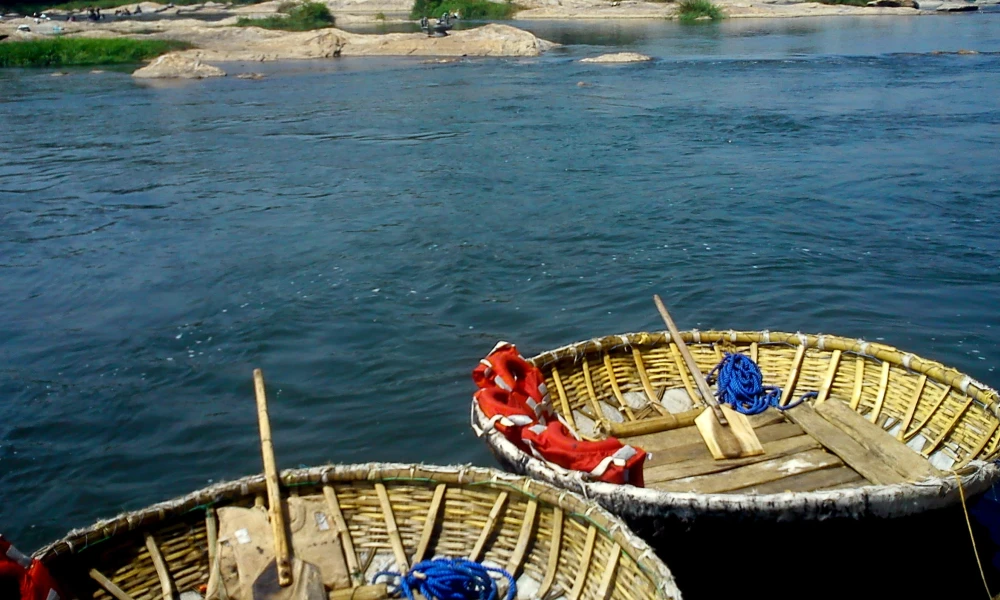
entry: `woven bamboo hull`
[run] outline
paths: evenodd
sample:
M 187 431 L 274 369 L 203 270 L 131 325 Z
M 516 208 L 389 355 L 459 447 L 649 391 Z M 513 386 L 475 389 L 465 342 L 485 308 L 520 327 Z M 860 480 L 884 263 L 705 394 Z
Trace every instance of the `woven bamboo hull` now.
M 819 398 L 783 414 L 773 409 L 751 420 L 766 450 L 760 458 L 712 461 L 694 426 L 621 439 L 653 453 L 645 469 L 646 489 L 590 481 L 523 453 L 496 430 L 482 434 L 494 455 L 506 469 L 581 492 L 640 528 L 644 520 L 672 519 L 682 521 L 709 518 L 776 521 L 903 517 L 959 503 L 959 482 L 969 498 L 989 488 L 1000 476 L 1000 470 L 994 463 L 1000 441 L 997 392 L 955 370 L 884 345 L 830 336 L 759 332 L 681 332 L 703 374 L 711 371 L 725 351 L 749 354 L 761 367 L 765 384 L 783 387 L 785 397 L 794 398 L 805 392 L 818 392 Z M 703 406 L 692 384 L 692 378 L 668 333 L 633 333 L 585 341 L 540 354 L 529 360 L 543 371 L 555 408 L 576 429 L 585 433 L 587 421 L 597 425 L 589 434 L 600 439 L 611 420 L 636 423 L 661 417 L 666 410 L 660 396 L 668 389 L 694 400 L 693 409 Z M 878 452 L 891 450 L 922 471 L 918 476 L 897 466 L 888 483 L 868 474 L 865 468 L 883 468 L 869 457 L 869 465 L 859 465 L 836 454 L 795 418 L 819 403 L 844 411 L 877 432 Z M 478 432 L 487 427 L 484 416 L 473 402 L 472 425 Z
M 518 578 L 518 598 L 541 596 L 571 600 L 665 600 L 681 598 L 668 569 L 642 539 L 634 535 L 620 520 L 574 494 L 534 481 L 488 469 L 385 464 L 331 466 L 284 471 L 281 482 L 295 496 L 325 502 L 333 526 L 329 533 L 341 540 L 354 587 L 370 582 L 376 570 L 405 570 L 420 560 L 441 556 L 470 558 L 505 568 Z M 78 599 L 110 600 L 115 586 L 134 600 L 148 600 L 171 597 L 190 591 L 205 592 L 212 570 L 217 532 L 216 510 L 223 507 L 262 505 L 267 493 L 263 476 L 256 476 L 207 488 L 180 498 L 70 532 L 66 537 L 39 550 L 35 555 Z M 166 568 L 157 570 L 156 563 L 161 556 Z M 337 513 L 343 514 L 344 531 L 338 521 Z M 105 577 L 112 585 L 98 582 Z

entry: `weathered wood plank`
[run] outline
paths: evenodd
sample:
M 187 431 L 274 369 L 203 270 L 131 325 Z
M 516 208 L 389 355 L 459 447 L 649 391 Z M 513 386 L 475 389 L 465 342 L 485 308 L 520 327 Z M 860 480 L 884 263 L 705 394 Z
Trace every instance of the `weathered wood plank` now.
M 757 486 L 786 477 L 793 474 L 807 470 L 815 470 L 839 466 L 844 464 L 839 458 L 819 448 L 812 450 L 750 464 L 729 471 L 656 483 L 651 487 L 663 491 L 709 493 L 723 493 L 731 490 Z
M 833 401 L 825 403 L 815 408 L 815 412 L 853 438 L 868 450 L 870 458 L 884 463 L 896 471 L 906 481 L 916 481 L 931 477 L 941 477 L 941 472 L 936 469 L 924 458 L 886 432 L 851 409 L 842 402 Z
M 694 424 L 695 418 L 703 412 L 703 408 L 678 413 L 663 415 L 621 423 L 609 423 L 609 435 L 616 438 L 631 437 L 653 433 L 657 433 L 690 426 Z
M 788 418 L 802 427 L 807 433 L 831 452 L 841 458 L 846 464 L 873 483 L 880 484 L 904 483 L 902 476 L 894 469 L 880 460 L 872 456 L 868 449 L 838 427 L 832 424 L 806 402 L 784 413 Z M 836 400 L 830 400 L 817 407 L 821 408 L 840 403 Z
M 653 455 L 644 464 L 647 473 L 651 467 L 672 464 L 699 458 L 710 458 L 711 455 L 704 443 L 699 438 L 697 441 L 687 444 L 660 449 L 655 447 L 639 446 Z M 755 429 L 758 437 L 767 452 L 767 443 L 802 435 L 806 433 L 797 425 L 789 422 L 782 422 Z M 627 443 L 635 445 L 632 439 L 628 439 Z
M 649 451 L 654 448 L 660 450 L 698 442 L 705 446 L 701 436 L 696 427 L 691 426 L 682 428 L 638 436 L 628 437 L 628 443 L 642 448 Z M 771 424 L 784 422 L 785 419 L 780 411 L 770 409 L 763 413 L 749 417 L 749 421 L 755 430 Z
M 705 457 L 644 469 L 644 480 L 648 487 L 656 487 L 656 484 L 674 480 L 708 475 L 728 471 L 745 466 L 821 448 L 820 444 L 808 435 L 800 435 L 794 437 L 773 442 L 764 445 L 765 454 L 755 456 L 721 460 L 715 459 L 709 454 Z
M 731 493 L 768 494 L 788 492 L 801 492 L 814 491 L 830 487 L 851 484 L 858 486 L 868 483 L 857 472 L 844 465 L 841 460 L 841 466 L 835 466 L 801 472 L 771 482 L 739 489 L 732 490 Z

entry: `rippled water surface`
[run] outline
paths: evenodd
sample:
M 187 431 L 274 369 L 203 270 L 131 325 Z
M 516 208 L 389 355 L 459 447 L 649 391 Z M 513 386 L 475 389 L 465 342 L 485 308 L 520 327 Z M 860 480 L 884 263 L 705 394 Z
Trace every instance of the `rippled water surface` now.
M 266 80 L 221 79 L 181 84 L 140 84 L 126 70 L 52 78 L 46 70 L 0 72 L 0 527 L 27 549 L 95 519 L 261 470 L 250 371 L 261 366 L 268 381 L 279 465 L 382 460 L 493 464 L 467 425 L 472 368 L 498 339 L 511 340 L 527 354 L 596 335 L 661 327 L 650 296 L 661 293 L 682 327 L 799 330 L 881 340 L 955 366 L 996 387 L 1000 354 L 998 203 L 1000 199 L 1000 55 L 1000 14 L 944 17 L 745 21 L 690 28 L 668 23 L 521 23 L 563 46 L 540 58 L 465 60 L 451 64 L 384 58 L 225 66 L 229 72 L 265 71 Z M 612 50 L 637 50 L 655 57 L 649 64 L 583 65 L 576 59 Z M 982 55 L 930 54 L 968 48 Z

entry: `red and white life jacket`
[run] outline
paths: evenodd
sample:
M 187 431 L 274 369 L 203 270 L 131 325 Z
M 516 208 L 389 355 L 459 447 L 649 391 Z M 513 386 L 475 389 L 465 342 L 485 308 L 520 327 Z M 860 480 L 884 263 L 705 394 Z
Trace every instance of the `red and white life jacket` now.
M 526 403 L 527 398 L 515 392 L 509 392 L 496 387 L 482 388 L 474 394 L 474 398 L 485 416 L 489 419 L 484 430 L 487 431 L 496 428 L 523 451 L 529 451 L 528 447 L 523 443 L 521 429 L 536 422 L 535 413 Z
M 0 579 L 17 582 L 20 593 L 20 600 L 62 600 L 57 586 L 46 568 L 38 560 L 24 554 L 19 551 L 0 535 Z
M 522 430 L 523 440 L 537 457 L 569 470 L 582 471 L 601 481 L 619 484 L 629 484 L 639 487 L 644 487 L 643 466 L 647 454 L 644 450 L 623 444 L 613 437 L 598 441 L 585 441 L 576 439 L 562 422 L 554 421 L 546 425 L 536 424 Z
M 639 487 L 644 485 L 642 469 L 647 455 L 643 450 L 626 445 L 613 438 L 600 441 L 581 441 L 553 409 L 542 371 L 524 359 L 513 344 L 500 341 L 472 372 L 473 379 L 479 389 L 473 397 L 488 420 L 485 432 L 495 427 L 520 449 L 561 468 L 584 472 L 596 479 L 610 483 L 629 484 Z
M 513 344 L 501 340 L 473 371 L 473 379 L 478 388 L 485 389 L 495 386 L 505 391 L 514 393 L 525 398 L 524 402 L 534 413 L 536 421 L 547 422 L 555 417 L 553 411 L 544 376 L 540 370 L 524 359 Z

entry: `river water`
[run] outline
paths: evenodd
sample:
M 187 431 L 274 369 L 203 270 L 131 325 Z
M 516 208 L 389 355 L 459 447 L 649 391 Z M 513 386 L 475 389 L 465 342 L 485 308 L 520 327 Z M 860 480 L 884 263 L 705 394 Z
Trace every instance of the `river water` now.
M 941 17 L 742 20 L 689 28 L 668 22 L 516 23 L 565 45 L 539 58 L 465 60 L 445 65 L 391 57 L 278 64 L 224 65 L 229 72 L 264 71 L 260 82 L 228 78 L 178 84 L 139 83 L 125 69 L 52 78 L 46 70 L 0 70 L 0 531 L 29 550 L 78 525 L 261 470 L 251 372 L 261 366 L 267 379 L 278 460 L 284 466 L 376 460 L 493 464 L 467 425 L 472 369 L 500 338 L 514 342 L 527 354 L 597 335 L 662 328 L 650 296 L 661 293 L 681 327 L 759 329 L 831 333 L 882 341 L 950 364 L 993 386 L 1000 385 L 1000 240 L 1000 168 L 1000 13 Z M 648 53 L 650 64 L 582 65 L 577 59 L 619 49 Z M 931 54 L 961 49 L 980 50 L 978 55 Z

